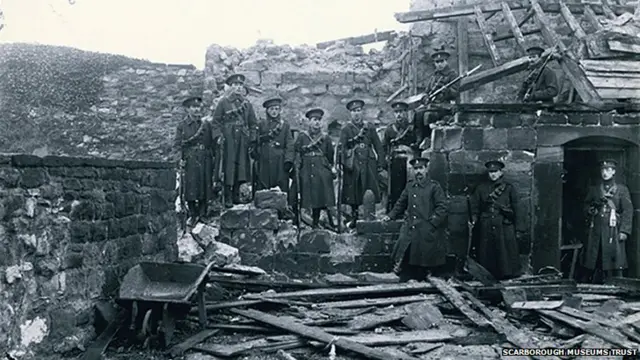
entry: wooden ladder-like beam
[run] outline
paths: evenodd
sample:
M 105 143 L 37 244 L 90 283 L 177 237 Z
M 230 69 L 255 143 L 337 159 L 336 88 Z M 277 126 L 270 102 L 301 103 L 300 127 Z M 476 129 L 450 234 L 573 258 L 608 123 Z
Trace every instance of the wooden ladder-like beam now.
M 553 29 L 546 15 L 537 0 L 531 0 L 532 6 L 536 14 L 536 19 L 545 40 L 550 46 L 558 46 L 561 54 L 563 54 L 563 58 L 559 61 L 564 72 L 571 82 L 577 92 L 585 103 L 601 103 L 602 99 L 597 92 L 577 63 L 566 58 L 569 51 L 558 35 Z
M 590 5 L 586 5 L 584 10 L 584 14 L 587 20 L 596 30 L 596 31 L 600 30 L 604 28 L 593 9 Z
M 481 32 L 483 36 L 484 41 L 487 48 L 491 57 L 494 66 L 499 66 L 500 59 L 497 48 L 493 40 L 492 34 L 488 31 L 482 11 L 482 9 L 478 6 L 474 6 L 475 17 Z
M 520 55 L 526 54 L 526 47 L 523 33 L 522 32 L 514 15 L 510 9 L 507 3 L 503 1 L 501 4 L 503 15 L 505 19 L 508 23 L 511 29 L 512 34 L 513 34 L 520 51 Z
M 564 19 L 572 31 L 574 36 L 576 36 L 579 40 L 583 40 L 587 36 L 585 31 L 583 30 L 578 21 L 571 12 L 563 0 L 559 0 L 561 14 Z
M 608 19 L 613 19 L 617 18 L 616 14 L 615 13 L 612 9 L 608 1 L 609 0 L 601 0 L 602 2 L 602 8 L 603 12 Z

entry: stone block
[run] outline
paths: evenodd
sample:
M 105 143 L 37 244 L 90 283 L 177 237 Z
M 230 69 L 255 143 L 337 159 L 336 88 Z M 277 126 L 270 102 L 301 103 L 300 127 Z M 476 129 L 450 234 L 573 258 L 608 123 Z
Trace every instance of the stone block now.
M 108 236 L 109 226 L 109 222 L 103 221 L 91 222 L 91 235 L 90 242 L 99 242 L 107 240 Z
M 351 273 L 358 270 L 360 268 L 359 263 L 359 259 L 356 255 L 352 255 L 336 256 L 328 254 L 322 254 L 319 259 L 319 271 L 324 274 L 347 273 Z
M 611 114 L 609 115 L 612 119 L 614 124 L 625 125 L 640 125 L 640 117 L 636 114 Z
M 357 221 L 356 226 L 356 233 L 359 235 L 374 234 L 378 234 L 399 233 L 400 229 L 402 225 L 403 221 L 391 221 L 387 222 L 377 221 Z
M 361 236 L 365 241 L 364 247 L 362 251 L 362 255 L 373 255 L 386 254 L 391 253 L 399 235 L 397 234 L 370 234 L 366 236 Z
M 614 123 L 612 114 L 606 113 L 604 113 L 600 115 L 600 121 L 599 125 L 602 126 L 612 126 L 613 124 Z
M 459 122 L 463 123 L 467 127 L 479 127 L 483 128 L 491 125 L 491 121 L 493 114 L 488 113 L 466 112 L 462 112 L 459 116 Z
M 527 191 L 531 192 L 532 186 L 532 176 L 530 172 L 506 172 L 505 175 L 505 179 L 511 183 L 517 190 L 519 192 L 523 191 Z
M 536 155 L 536 162 L 546 163 L 551 162 L 564 162 L 564 148 L 560 146 L 556 147 L 541 147 L 537 148 Z
M 159 250 L 159 241 L 158 236 L 152 234 L 146 233 L 141 236 L 141 247 L 142 255 L 152 255 L 156 254 Z
M 431 135 L 431 150 L 434 151 L 439 152 L 443 150 L 445 138 L 445 134 L 444 129 L 440 128 L 436 128 L 432 130 Z
M 328 89 L 328 85 L 320 84 L 316 85 L 315 85 L 310 88 L 310 93 L 317 96 L 322 95 L 327 93 Z
M 483 136 L 483 148 L 487 150 L 505 150 L 508 146 L 507 129 L 498 128 L 490 129 L 484 129 Z
M 91 235 L 92 227 L 90 223 L 83 221 L 77 221 L 71 223 L 70 228 L 70 241 L 74 243 L 83 243 L 91 241 Z
M 517 113 L 497 113 L 499 114 L 494 114 L 491 120 L 491 125 L 495 128 L 508 128 L 521 126 L 522 123 L 521 114 Z
M 514 150 L 536 150 L 536 142 L 537 134 L 535 129 L 526 127 L 521 127 L 519 128 L 509 128 L 507 131 L 507 140 L 508 148 Z
M 537 123 L 540 124 L 567 124 L 568 122 L 568 117 L 567 115 L 563 113 L 551 112 L 543 112 L 538 116 Z
M 320 269 L 320 259 L 321 255 L 313 253 L 306 253 L 292 252 L 294 253 L 277 254 L 274 266 L 274 271 L 279 271 L 291 276 L 310 276 L 318 273 Z
M 14 188 L 20 185 L 21 179 L 21 171 L 15 168 L 6 167 L 2 167 L 0 170 L 0 184 L 5 188 Z
M 387 272 L 391 272 L 392 268 L 392 262 L 390 254 L 380 254 L 376 255 L 364 255 L 359 257 L 360 271 L 365 272 L 367 271 L 383 273 Z
M 462 148 L 462 128 L 448 128 L 444 130 L 444 137 L 442 143 L 442 151 L 449 151 L 458 150 Z
M 254 199 L 254 204 L 257 208 L 266 209 L 273 209 L 281 211 L 286 209 L 288 205 L 287 199 L 287 194 L 288 193 L 276 190 L 271 189 L 267 190 L 262 190 L 256 191 Z
M 216 239 L 219 235 L 219 230 L 209 225 L 199 223 L 190 231 L 196 241 L 198 242 L 201 247 L 206 248 L 210 244 L 216 241 Z
M 141 256 L 142 252 L 142 241 L 140 235 L 132 235 L 125 238 L 119 239 L 118 253 L 118 257 L 119 261 L 137 258 Z
M 443 188 L 446 187 L 446 175 L 449 171 L 449 162 L 446 153 L 437 153 L 433 152 L 427 155 L 430 160 L 428 166 L 428 170 L 430 178 L 435 181 L 439 183 Z
M 329 84 L 328 91 L 332 94 L 338 96 L 350 96 L 352 93 L 352 87 L 349 85 L 333 84 Z
M 178 260 L 185 262 L 191 262 L 193 258 L 203 253 L 204 251 L 200 246 L 193 238 L 191 234 L 187 233 L 178 239 L 177 245 L 178 249 Z
M 252 85 L 256 86 L 261 84 L 261 73 L 258 71 L 244 71 L 243 74 L 246 78 L 246 82 L 250 85 Z
M 224 243 L 214 241 L 207 246 L 203 255 L 203 264 L 208 264 L 213 262 L 217 266 L 224 266 L 241 263 L 241 257 L 238 249 Z
M 505 162 L 505 170 L 508 172 L 527 172 L 531 170 L 531 167 L 535 159 L 535 156 L 533 152 L 518 150 L 513 150 L 509 155 Z
M 303 231 L 300 237 L 300 242 L 296 245 L 296 250 L 300 252 L 317 253 L 329 253 L 331 250 L 331 245 L 335 240 L 336 234 L 332 232 L 325 230 L 311 230 L 309 231 Z
M 21 186 L 25 188 L 35 188 L 45 184 L 49 182 L 49 175 L 44 168 L 25 168 L 21 170 Z
M 264 229 L 277 230 L 279 225 L 278 212 L 277 210 L 268 208 L 264 209 L 251 209 L 249 219 L 249 228 L 256 229 Z
M 246 229 L 249 227 L 250 215 L 250 211 L 245 209 L 232 209 L 227 210 L 223 212 L 220 218 L 220 225 L 221 229 L 229 229 L 233 230 L 238 229 Z M 256 191 L 256 196 L 258 193 Z
M 483 129 L 479 128 L 471 128 L 467 127 L 462 130 L 462 142 L 464 150 L 483 150 Z

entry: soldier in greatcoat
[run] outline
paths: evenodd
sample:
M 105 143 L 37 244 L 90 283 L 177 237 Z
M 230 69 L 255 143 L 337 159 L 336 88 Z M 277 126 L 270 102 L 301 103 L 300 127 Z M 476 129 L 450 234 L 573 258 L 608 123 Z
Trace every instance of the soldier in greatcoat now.
M 597 269 L 604 272 L 605 277 L 622 277 L 622 271 L 627 268 L 626 243 L 632 232 L 633 207 L 629 191 L 626 186 L 615 181 L 615 176 L 617 164 L 615 160 L 606 160 L 601 163 L 601 180 L 599 184 L 589 189 L 585 202 L 585 206 L 589 227 L 589 231 L 583 254 L 582 265 L 593 274 Z
M 235 204 L 240 203 L 239 190 L 242 184 L 252 180 L 249 145 L 255 141 L 257 134 L 257 119 L 253 106 L 244 95 L 246 90 L 244 86 L 245 76 L 241 74 L 233 74 L 226 79 L 226 84 L 231 87 L 231 93 L 220 99 L 213 116 L 213 126 L 220 131 L 222 135 L 219 141 L 222 145 L 223 153 L 223 174 L 226 207 L 231 207 Z
M 381 199 L 381 194 L 379 186 L 379 174 L 385 167 L 384 151 L 379 137 L 374 126 L 365 122 L 363 116 L 364 100 L 350 100 L 346 105 L 351 115 L 351 121 L 345 124 L 341 130 L 339 144 L 340 152 L 338 157 L 339 165 L 343 172 L 342 203 L 351 206 L 353 221 L 348 225 L 354 229 L 358 216 L 358 207 L 363 204 L 365 190 L 371 190 L 377 204 Z
M 394 272 L 399 275 L 401 281 L 415 280 L 423 281 L 429 273 L 437 276 L 445 273 L 446 257 L 448 250 L 448 246 L 445 234 L 447 223 L 448 206 L 445 193 L 439 183 L 428 178 L 427 171 L 428 159 L 417 157 L 410 161 L 416 177 L 408 182 L 400 197 L 389 214 L 383 218 L 383 222 L 396 219 L 406 212 L 406 218 L 401 228 L 399 238 L 392 252 L 392 259 L 394 266 Z
M 279 187 L 282 192 L 289 192 L 289 175 L 293 167 L 294 153 L 293 142 L 293 138 L 289 123 L 281 118 L 281 113 L 282 99 L 278 97 L 272 97 L 263 102 L 263 106 L 266 110 L 266 120 L 260 122 L 258 132 L 257 142 L 253 149 L 252 155 L 257 163 L 256 186 L 256 190 L 269 189 L 275 187 Z
M 213 160 L 214 142 L 211 124 L 201 118 L 202 99 L 198 97 L 189 97 L 183 101 L 182 105 L 186 110 L 187 114 L 183 120 L 178 124 L 174 140 L 174 157 L 180 161 L 181 180 L 180 189 L 180 195 L 187 204 L 189 214 L 188 225 L 198 221 L 199 217 L 206 215 L 208 201 L 212 199 L 213 185 Z
M 553 102 L 554 98 L 558 93 L 558 84 L 555 72 L 546 65 L 540 62 L 540 58 L 545 50 L 538 46 L 532 46 L 527 49 L 530 61 L 529 72 L 518 93 L 518 100 L 525 102 Z
M 418 150 L 418 146 L 415 128 L 408 122 L 408 110 L 409 106 L 406 102 L 398 101 L 391 105 L 394 111 L 396 121 L 385 129 L 383 140 L 383 148 L 387 159 L 389 179 L 389 195 L 387 203 L 387 214 L 391 210 L 404 189 L 407 181 L 407 162 L 412 158 Z
M 470 198 L 470 211 L 474 237 L 472 247 L 472 256 L 498 280 L 507 279 L 517 276 L 519 271 L 519 244 L 523 236 L 523 231 L 522 227 L 523 221 L 518 213 L 518 198 L 516 188 L 504 179 L 503 172 L 505 165 L 502 161 L 489 161 L 484 165 L 487 169 L 489 180 L 478 185 Z
M 302 131 L 298 134 L 294 147 L 299 160 L 300 167 L 299 171 L 301 208 L 312 209 L 312 227 L 318 228 L 321 209 L 325 210 L 330 223 L 334 225 L 329 208 L 335 206 L 336 202 L 334 190 L 333 181 L 337 173 L 334 167 L 334 145 L 330 137 L 322 131 L 324 111 L 315 107 L 306 112 L 305 116 L 309 121 L 308 132 Z

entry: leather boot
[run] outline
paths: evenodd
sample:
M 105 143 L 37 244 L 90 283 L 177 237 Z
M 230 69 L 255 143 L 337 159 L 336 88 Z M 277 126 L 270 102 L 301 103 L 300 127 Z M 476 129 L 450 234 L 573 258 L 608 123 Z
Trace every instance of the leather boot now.
M 349 224 L 349 228 L 355 229 L 358 218 L 358 208 L 357 206 L 353 206 L 352 209 L 352 214 L 353 218 L 351 222 Z
M 234 185 L 232 188 L 232 200 L 234 204 L 240 204 L 240 185 L 238 184 L 239 185 Z
M 312 228 L 315 229 L 319 228 L 320 209 L 314 209 L 316 208 L 312 209 Z
M 334 222 L 333 217 L 329 209 L 325 209 L 327 216 L 327 218 L 329 222 L 330 227 L 334 228 L 335 229 L 337 228 L 337 224 Z
M 224 205 L 226 208 L 230 208 L 233 207 L 232 194 L 232 187 L 228 186 L 225 186 L 224 190 L 225 194 L 225 201 Z

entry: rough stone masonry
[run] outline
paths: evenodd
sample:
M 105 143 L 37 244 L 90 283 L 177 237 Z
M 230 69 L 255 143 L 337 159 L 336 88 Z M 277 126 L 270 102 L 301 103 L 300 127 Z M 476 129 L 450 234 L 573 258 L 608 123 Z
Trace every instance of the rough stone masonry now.
M 128 269 L 141 260 L 162 261 L 176 259 L 176 219 L 173 205 L 175 197 L 175 171 L 171 163 L 123 161 L 59 157 L 39 157 L 28 155 L 2 155 L 0 162 L 0 353 L 11 352 L 16 355 L 65 353 L 84 346 L 95 336 L 93 325 L 93 306 L 97 299 L 115 295 L 121 278 Z

